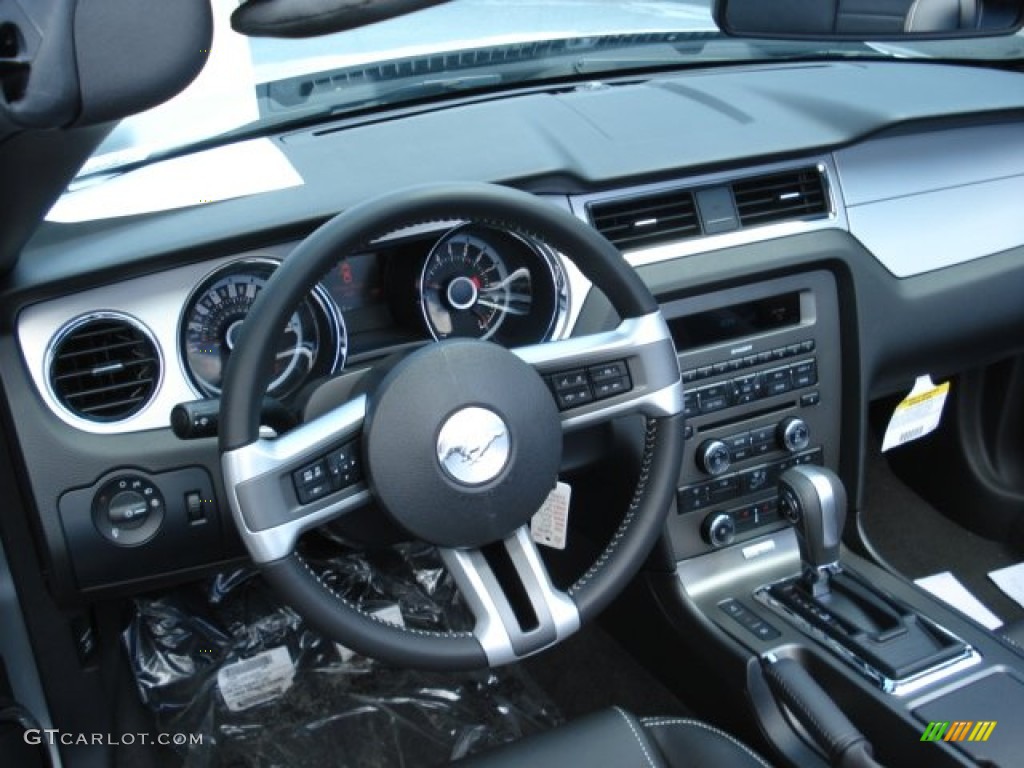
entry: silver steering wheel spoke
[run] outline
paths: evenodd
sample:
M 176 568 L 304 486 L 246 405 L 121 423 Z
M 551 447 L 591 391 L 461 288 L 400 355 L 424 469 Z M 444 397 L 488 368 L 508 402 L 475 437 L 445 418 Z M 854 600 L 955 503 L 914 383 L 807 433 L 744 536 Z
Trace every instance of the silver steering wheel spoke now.
M 666 323 L 660 311 L 639 317 L 627 319 L 610 331 L 517 348 L 513 352 L 536 369 L 548 381 L 559 407 L 563 429 L 567 431 L 603 422 L 618 416 L 639 413 L 652 417 L 670 416 L 683 412 L 683 391 L 674 343 Z
M 278 560 L 292 553 L 300 535 L 361 507 L 370 501 L 371 495 L 363 479 L 362 460 L 359 451 L 359 436 L 366 413 L 366 397 L 360 396 L 274 439 L 261 439 L 222 454 L 222 469 L 233 517 L 247 549 L 257 565 Z
M 527 526 L 522 526 L 501 541 L 484 549 L 441 549 L 440 554 L 476 621 L 473 633 L 483 649 L 491 667 L 513 662 L 561 641 L 579 629 L 581 621 L 575 604 L 567 594 L 553 585 Z

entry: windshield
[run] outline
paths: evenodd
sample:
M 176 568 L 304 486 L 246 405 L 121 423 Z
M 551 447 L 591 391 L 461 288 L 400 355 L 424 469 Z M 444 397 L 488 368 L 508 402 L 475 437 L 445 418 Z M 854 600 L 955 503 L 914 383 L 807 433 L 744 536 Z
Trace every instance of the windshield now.
M 722 38 L 712 19 L 708 0 L 457 0 L 351 31 L 302 40 L 245 37 L 232 31 L 228 20 L 238 0 L 213 0 L 215 35 L 207 67 L 190 87 L 167 103 L 122 121 L 83 167 L 71 189 L 217 139 L 234 141 L 286 125 L 388 105 L 410 103 L 457 93 L 478 94 L 511 86 L 573 80 L 595 80 L 611 74 L 652 68 L 778 59 L 845 57 L 1000 60 L 1024 57 L 1022 37 L 902 44 L 750 41 Z

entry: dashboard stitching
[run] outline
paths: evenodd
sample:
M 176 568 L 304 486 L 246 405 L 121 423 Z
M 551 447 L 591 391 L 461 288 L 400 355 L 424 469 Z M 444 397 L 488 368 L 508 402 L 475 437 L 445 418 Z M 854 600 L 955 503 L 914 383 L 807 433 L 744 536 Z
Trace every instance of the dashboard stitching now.
M 568 590 L 568 594 L 574 595 L 596 576 L 606 564 L 615 551 L 632 524 L 646 489 L 654 456 L 654 445 L 657 435 L 658 422 L 654 419 L 647 419 L 647 428 L 640 474 L 628 511 L 609 544 L 599 558 L 583 576 Z

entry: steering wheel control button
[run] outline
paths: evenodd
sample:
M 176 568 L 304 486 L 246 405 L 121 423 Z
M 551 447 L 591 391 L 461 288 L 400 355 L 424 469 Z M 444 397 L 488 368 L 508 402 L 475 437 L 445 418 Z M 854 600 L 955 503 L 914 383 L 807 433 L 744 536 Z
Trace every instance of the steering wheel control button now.
M 475 486 L 489 483 L 496 479 L 507 466 L 510 456 L 509 430 L 502 418 L 489 409 L 473 406 L 459 410 L 451 415 L 442 426 L 437 440 L 436 451 L 441 467 L 455 480 L 470 486 Z
M 448 339 L 417 349 L 395 365 L 369 395 L 363 434 L 363 456 L 370 485 L 382 506 L 397 523 L 413 536 L 442 547 L 478 547 L 502 539 L 528 523 L 555 485 L 561 461 L 562 430 L 550 379 L 546 382 L 534 368 L 500 345 L 475 339 Z
M 109 541 L 120 546 L 135 546 L 148 540 L 156 533 L 164 519 L 165 505 L 163 495 L 153 482 L 141 475 L 119 475 L 104 484 L 94 498 L 92 508 L 93 521 L 100 534 Z
M 354 485 L 363 479 L 358 447 L 355 441 L 352 441 L 293 472 L 292 477 L 297 499 L 302 505 L 310 504 L 332 493 Z
M 547 377 L 549 387 L 555 396 L 559 410 L 564 410 L 628 392 L 632 389 L 632 383 L 626 362 L 621 360 L 608 362 L 582 369 L 577 369 L 556 373 Z
M 728 471 L 731 462 L 729 448 L 722 440 L 707 440 L 698 447 L 696 457 L 698 468 L 709 475 L 720 475 Z
M 338 490 L 351 486 L 360 481 L 363 477 L 358 445 L 353 441 L 332 452 L 327 457 L 327 468 L 334 488 Z

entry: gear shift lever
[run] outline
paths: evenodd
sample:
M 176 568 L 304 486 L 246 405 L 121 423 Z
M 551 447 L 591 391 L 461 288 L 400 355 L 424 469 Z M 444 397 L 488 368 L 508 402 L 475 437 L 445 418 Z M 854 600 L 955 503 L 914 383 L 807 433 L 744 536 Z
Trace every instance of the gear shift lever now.
M 780 509 L 796 530 L 804 578 L 814 598 L 830 594 L 830 567 L 838 563 L 847 502 L 845 490 L 839 477 L 829 469 L 810 465 L 800 465 L 787 470 L 779 477 Z

